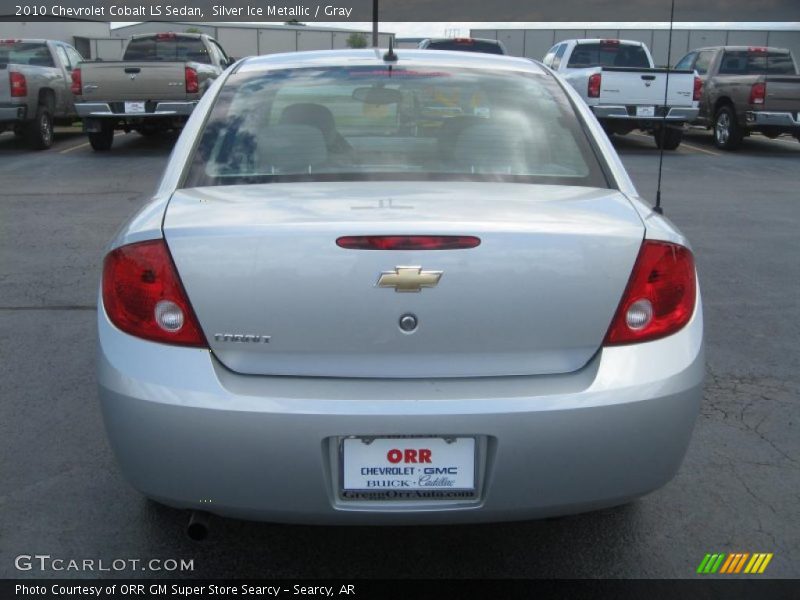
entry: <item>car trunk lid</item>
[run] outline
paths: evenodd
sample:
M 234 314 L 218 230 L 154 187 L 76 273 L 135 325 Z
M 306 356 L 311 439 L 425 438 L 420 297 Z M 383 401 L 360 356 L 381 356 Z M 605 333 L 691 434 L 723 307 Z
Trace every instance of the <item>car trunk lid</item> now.
M 177 191 L 171 200 L 164 220 L 164 233 L 186 291 L 215 356 L 229 369 L 245 374 L 400 378 L 523 375 L 572 372 L 582 367 L 597 352 L 622 295 L 642 241 L 644 226 L 628 200 L 616 190 L 557 186 L 490 183 L 321 182 L 212 187 Z M 411 235 L 470 235 L 482 240 L 476 248 L 450 250 L 354 250 L 336 246 L 340 236 Z M 381 275 L 405 267 L 442 273 L 435 287 L 423 287 L 417 292 L 400 292 L 376 285 Z M 411 313 L 419 324 L 411 334 L 401 330 L 399 320 Z

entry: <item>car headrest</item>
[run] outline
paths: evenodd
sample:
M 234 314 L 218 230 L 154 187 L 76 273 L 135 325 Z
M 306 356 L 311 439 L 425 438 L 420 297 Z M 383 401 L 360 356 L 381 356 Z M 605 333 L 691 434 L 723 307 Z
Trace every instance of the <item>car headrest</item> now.
M 525 133 L 511 122 L 498 122 L 493 121 L 471 125 L 464 129 L 458 136 L 453 155 L 453 161 L 458 167 L 475 172 L 522 173 L 527 172 L 527 157 L 525 139 Z
M 307 172 L 327 162 L 328 154 L 326 144 L 320 129 L 307 125 L 279 124 L 264 128 L 259 131 L 257 142 L 258 170 L 262 172 L 283 172 L 296 173 Z

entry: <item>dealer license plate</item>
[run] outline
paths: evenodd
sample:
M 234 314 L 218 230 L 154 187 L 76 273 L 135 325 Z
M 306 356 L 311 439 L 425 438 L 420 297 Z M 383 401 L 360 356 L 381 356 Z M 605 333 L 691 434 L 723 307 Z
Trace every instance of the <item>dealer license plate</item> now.
M 636 106 L 636 116 L 641 117 L 655 117 L 655 106 Z
M 344 438 L 342 450 L 343 487 L 345 491 L 351 490 L 381 492 L 425 491 L 459 490 L 475 491 L 475 462 L 476 446 L 474 437 L 396 437 L 392 438 Z
M 140 114 L 146 112 L 145 103 L 144 101 L 127 101 L 124 103 L 125 109 L 125 113 L 132 114 Z

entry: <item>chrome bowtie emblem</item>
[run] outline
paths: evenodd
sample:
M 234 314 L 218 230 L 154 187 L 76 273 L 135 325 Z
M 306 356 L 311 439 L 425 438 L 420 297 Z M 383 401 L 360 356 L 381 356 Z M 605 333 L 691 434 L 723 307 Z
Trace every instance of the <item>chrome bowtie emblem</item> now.
M 420 266 L 398 266 L 392 271 L 388 271 L 381 273 L 376 285 L 379 287 L 389 287 L 394 288 L 396 292 L 420 292 L 423 287 L 435 287 L 442 276 L 443 271 L 424 271 Z

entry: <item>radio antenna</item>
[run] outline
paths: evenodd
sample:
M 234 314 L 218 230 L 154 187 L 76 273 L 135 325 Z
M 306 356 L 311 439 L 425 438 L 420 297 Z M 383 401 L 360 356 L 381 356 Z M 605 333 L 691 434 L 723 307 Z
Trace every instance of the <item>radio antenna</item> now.
M 663 209 L 661 205 L 661 192 L 664 149 L 665 133 L 667 125 L 667 115 L 670 69 L 673 28 L 675 4 L 675 0 L 671 0 L 670 19 L 668 41 L 667 65 L 664 100 L 664 112 L 662 118 L 662 123 L 659 133 L 658 131 L 660 152 L 659 156 L 658 179 L 654 211 L 659 214 L 663 214 Z

